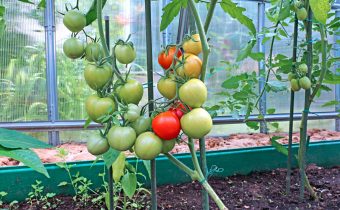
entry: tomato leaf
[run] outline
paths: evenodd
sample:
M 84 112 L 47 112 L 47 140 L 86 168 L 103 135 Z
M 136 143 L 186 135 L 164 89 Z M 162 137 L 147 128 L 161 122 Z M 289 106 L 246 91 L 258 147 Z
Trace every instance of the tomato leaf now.
M 252 50 L 256 43 L 256 41 L 257 40 L 253 39 L 249 41 L 246 46 L 241 49 L 237 56 L 236 61 L 239 62 L 245 59 L 246 58 L 251 54 Z
M 0 145 L 7 148 L 14 149 L 18 148 L 22 149 L 35 148 L 51 148 L 52 146 L 41 141 L 33 137 L 17 131 L 0 128 Z
M 249 29 L 254 36 L 256 33 L 256 29 L 254 25 L 252 20 L 250 18 L 243 14 L 244 11 L 246 11 L 246 9 L 242 7 L 237 6 L 237 4 L 230 0 L 222 0 L 220 3 L 221 8 L 223 9 L 225 13 L 227 13 L 233 18 L 238 20 L 238 21 Z
M 275 108 L 271 108 L 267 109 L 267 114 L 274 114 L 276 110 Z
M 46 0 L 41 0 L 38 5 L 38 8 L 45 8 L 46 6 Z
M 222 85 L 223 88 L 228 89 L 237 89 L 239 86 L 240 85 L 240 81 L 244 80 L 248 77 L 247 76 L 246 74 L 240 74 L 242 75 L 238 75 L 231 77 L 223 82 Z
M 123 175 L 124 175 L 125 163 L 126 158 L 124 153 L 120 153 L 119 155 L 113 163 L 112 166 L 112 175 L 115 182 L 116 183 L 118 183 Z
M 151 180 L 151 161 L 149 160 L 143 160 L 144 167 L 146 168 L 148 175 L 148 176 Z
M 288 156 L 288 151 L 286 147 L 276 141 L 283 138 L 284 137 L 278 136 L 273 136 L 270 140 L 273 147 L 279 152 L 287 156 Z
M 310 0 L 309 2 L 315 18 L 317 20 L 321 23 L 324 24 L 326 24 L 328 13 L 330 11 L 331 7 L 329 0 Z
M 123 177 L 121 181 L 122 187 L 125 194 L 131 199 L 135 193 L 137 186 L 137 177 L 135 173 L 126 173 Z
M 90 25 L 91 23 L 97 19 L 97 0 L 94 0 L 90 8 L 86 14 L 86 26 Z M 102 9 L 105 5 L 107 0 L 103 0 L 102 3 Z
M 336 100 L 331 100 L 333 101 L 329 101 L 323 104 L 322 107 L 335 106 L 340 104 L 340 102 Z
M 162 17 L 161 18 L 160 31 L 161 31 L 165 30 L 168 26 L 179 13 L 181 8 L 183 7 L 184 9 L 187 5 L 187 0 L 173 0 L 162 9 L 163 11 Z
M 31 168 L 36 171 L 44 175 L 49 178 L 49 175 L 46 169 L 40 159 L 36 153 L 28 149 L 10 149 L 0 146 L 0 156 L 2 156 L 9 157 L 21 162 L 26 166 Z
M 32 4 L 34 4 L 34 2 L 27 0 L 17 0 L 20 2 Z
M 107 168 L 111 167 L 114 162 L 118 157 L 120 153 L 119 151 L 115 150 L 110 147 L 110 148 L 107 152 L 103 154 L 103 159 L 107 167 Z
M 259 123 L 257 122 L 251 121 L 247 121 L 246 124 L 248 127 L 254 130 L 257 130 L 261 127 L 259 127 Z

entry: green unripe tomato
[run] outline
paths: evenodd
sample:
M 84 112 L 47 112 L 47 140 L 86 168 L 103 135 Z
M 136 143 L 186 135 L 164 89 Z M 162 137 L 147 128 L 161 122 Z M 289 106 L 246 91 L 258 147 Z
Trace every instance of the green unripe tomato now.
M 198 139 L 203 137 L 208 134 L 211 130 L 213 125 L 211 116 L 210 115 L 205 109 L 201 108 L 196 108 L 194 109 L 193 109 L 182 117 L 180 121 L 181 127 L 184 133 L 188 136 L 192 138 Z
M 172 79 L 174 78 L 162 78 L 158 81 L 157 86 L 157 88 L 161 95 L 170 100 L 174 98 L 176 95 L 176 82 Z
M 296 75 L 294 73 L 290 72 L 289 74 L 288 72 L 288 80 L 291 81 L 291 80 L 296 78 Z
M 107 65 L 99 66 L 98 66 L 95 64 L 88 63 L 85 68 L 84 73 L 84 77 L 86 81 L 86 82 L 90 87 L 90 88 L 94 90 L 98 90 L 102 88 L 109 82 L 112 77 L 113 71 L 112 73 L 111 67 Z
M 171 139 L 173 140 L 169 140 L 163 141 L 162 152 L 163 153 L 167 153 L 171 151 L 174 147 L 176 143 L 176 139 Z
M 120 84 L 122 82 L 118 81 L 120 80 L 116 81 L 121 85 L 117 87 L 117 89 L 116 90 L 118 94 L 120 100 L 127 104 L 132 103 L 138 105 L 143 96 L 143 87 L 141 83 L 136 80 L 129 78 L 128 78 L 126 83 L 124 84 Z
M 145 132 L 141 134 L 140 134 L 137 139 L 134 146 L 135 153 L 137 157 L 143 160 L 151 160 L 155 158 L 161 153 L 163 146 L 163 141 L 156 135 L 152 132 Z
M 83 42 L 78 39 L 74 37 L 67 39 L 63 44 L 63 48 L 64 54 L 68 57 L 72 59 L 76 59 L 81 57 L 84 53 L 84 46 Z
M 110 129 L 108 134 L 107 136 L 109 144 L 113 149 L 120 151 L 126 151 L 130 149 L 135 143 L 136 139 L 136 134 L 134 130 L 130 127 L 114 127 Z
M 306 90 L 310 89 L 311 87 L 311 82 L 309 78 L 305 76 L 299 79 L 299 84 L 301 87 L 302 88 Z
M 114 53 L 115 57 L 120 63 L 124 64 L 128 64 L 134 61 L 136 57 L 136 52 L 132 43 L 130 42 L 126 43 L 117 43 L 115 47 L 114 48 Z
M 303 7 L 299 9 L 298 9 L 296 13 L 297 15 L 298 20 L 305 20 L 306 19 L 308 14 L 307 13 L 306 9 Z
M 149 129 L 150 131 L 152 121 L 150 117 L 142 116 L 140 116 L 137 120 L 132 123 L 131 126 L 135 131 L 137 135 L 137 136 L 144 132 L 148 131 Z
M 101 119 L 100 121 L 99 119 L 108 114 L 109 114 L 113 113 L 115 108 L 115 104 L 113 100 L 112 99 L 107 97 L 103 98 L 98 97 L 100 96 L 94 95 L 92 95 L 88 97 L 85 102 L 85 108 L 87 113 L 91 120 L 95 121 L 93 122 L 101 123 Z
M 129 122 L 133 122 L 137 120 L 137 119 L 140 115 L 141 110 L 137 105 L 133 104 L 128 104 L 127 112 L 123 115 L 125 120 Z
M 70 10 L 72 11 L 68 11 L 64 16 L 63 21 L 64 24 L 70 31 L 75 33 L 81 31 L 86 25 L 86 19 L 85 15 L 80 12 L 75 10 Z
M 295 92 L 299 91 L 301 88 L 297 79 L 293 79 L 290 81 L 291 85 L 291 89 Z
M 88 61 L 93 62 L 98 61 L 102 56 L 102 49 L 100 44 L 93 42 L 95 43 L 90 43 L 86 45 L 85 52 L 85 57 Z
M 182 85 L 179 89 L 179 97 L 183 103 L 193 108 L 196 108 L 201 107 L 206 100 L 207 98 L 207 87 L 201 80 L 193 78 L 195 79 L 191 79 Z
M 101 137 L 97 138 L 93 138 L 87 141 L 87 148 L 88 152 L 92 154 L 93 155 L 101 155 L 108 151 L 109 149 L 109 145 L 107 140 Z
M 301 64 L 300 64 L 298 68 L 299 72 L 303 75 L 307 74 L 308 70 L 308 66 L 304 63 L 303 63 Z
M 302 2 L 298 0 L 296 2 L 295 0 L 293 7 L 294 5 L 294 11 L 297 11 L 304 6 L 303 2 Z

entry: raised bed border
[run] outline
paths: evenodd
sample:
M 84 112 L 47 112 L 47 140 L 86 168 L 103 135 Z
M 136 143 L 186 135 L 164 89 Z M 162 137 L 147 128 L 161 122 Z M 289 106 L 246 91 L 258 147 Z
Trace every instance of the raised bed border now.
M 286 167 L 286 158 L 283 154 L 279 153 L 271 146 L 258 147 L 213 151 L 207 152 L 207 157 L 208 169 L 215 166 L 224 170 L 218 173 L 213 174 L 213 176 L 224 177 L 236 174 L 241 174 L 245 175 L 255 171 L 266 171 L 278 168 L 282 168 Z M 27 167 L 23 166 L 0 167 L 0 191 L 4 191 L 9 194 L 3 200 L 9 202 L 15 200 L 22 201 L 26 198 L 28 193 L 32 190 L 31 185 L 35 183 L 35 180 L 41 180 L 46 192 L 53 192 L 57 194 L 63 194 L 70 195 L 74 194 L 73 188 L 69 186 L 58 187 L 58 184 L 63 181 L 70 181 L 66 172 L 55 164 L 45 164 L 51 178 L 49 179 Z M 328 141 L 310 143 L 308 150 L 308 163 L 314 163 L 320 166 L 329 167 L 340 165 L 340 140 Z M 157 181 L 158 185 L 183 183 L 191 181 L 189 177 L 177 168 L 164 156 L 157 157 Z M 100 188 L 102 184 L 102 178 L 97 175 L 103 171 L 105 166 L 101 160 L 94 164 L 93 161 L 82 161 L 80 162 L 70 162 L 73 166 L 71 170 L 72 174 L 79 172 L 81 177 L 83 176 L 91 180 L 93 189 Z M 175 156 L 186 164 L 191 165 L 191 156 L 188 154 L 176 154 Z M 146 175 L 147 173 L 141 161 L 138 161 L 138 169 Z M 130 164 L 136 164 L 136 158 L 128 158 Z M 293 145 L 293 152 L 297 154 L 297 145 Z M 149 185 L 150 180 L 148 179 L 145 185 Z M 296 167 L 296 160 L 293 166 Z

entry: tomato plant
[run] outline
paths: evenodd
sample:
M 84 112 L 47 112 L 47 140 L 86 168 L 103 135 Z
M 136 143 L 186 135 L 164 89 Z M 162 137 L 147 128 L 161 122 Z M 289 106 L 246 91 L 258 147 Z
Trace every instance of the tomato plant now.
M 151 123 L 152 121 L 150 117 L 140 116 L 131 124 L 131 126 L 135 131 L 137 135 L 138 135 L 151 129 Z
M 110 147 L 107 140 L 101 137 L 97 138 L 92 138 L 87 141 L 87 150 L 93 155 L 101 155 L 108 151 Z
M 112 78 L 113 74 L 110 66 L 106 65 L 98 66 L 96 64 L 88 63 L 85 68 L 84 73 L 84 77 L 86 82 L 90 87 L 90 88 L 94 90 L 98 90 L 104 87 Z
M 107 135 L 109 144 L 113 149 L 120 151 L 125 151 L 130 149 L 135 144 L 136 138 L 136 134 L 134 130 L 130 127 L 112 127 L 109 131 Z
M 161 95 L 168 99 L 173 99 L 176 95 L 176 83 L 173 78 L 169 77 L 171 78 L 162 78 L 158 81 L 157 86 L 158 91 L 162 94 Z
M 114 52 L 115 57 L 120 63 L 125 64 L 129 64 L 135 60 L 136 56 L 136 52 L 135 50 L 132 42 L 125 42 L 121 40 L 119 40 L 116 44 L 113 50 Z
M 72 32 L 78 32 L 82 30 L 86 25 L 86 19 L 85 15 L 78 11 L 74 10 L 70 10 L 64 15 L 63 22 L 66 27 Z
M 166 70 L 170 68 L 170 67 L 173 62 L 175 53 L 176 53 L 176 46 L 168 46 L 166 49 L 159 53 L 158 58 L 158 62 L 161 67 Z M 177 52 L 176 57 L 179 58 L 182 54 L 181 50 L 177 50 Z
M 182 77 L 194 78 L 198 78 L 200 76 L 202 68 L 202 63 L 201 59 L 197 56 L 193 54 L 188 53 L 184 53 L 180 58 L 179 56 L 180 63 L 179 61 L 176 67 L 177 74 L 181 76 Z
M 123 117 L 124 115 L 124 120 L 126 120 L 128 122 L 134 122 L 139 118 L 141 110 L 137 105 L 133 104 L 128 104 L 127 109 L 128 110 L 124 113 Z
M 118 81 L 118 86 L 116 90 L 121 101 L 128 104 L 131 103 L 138 105 L 143 96 L 143 87 L 141 83 L 136 80 L 130 78 L 129 77 L 125 83 Z
M 85 108 L 87 113 L 92 120 L 96 122 L 101 123 L 101 118 L 113 112 L 115 108 L 115 104 L 113 100 L 110 98 L 109 97 L 101 98 L 99 96 L 95 95 L 92 95 L 88 97 L 85 102 Z
M 151 160 L 158 156 L 162 151 L 163 147 L 163 143 L 161 139 L 158 136 L 151 132 L 145 132 L 141 134 L 138 137 L 134 146 L 135 153 L 138 158 L 145 160 Z
M 174 113 L 170 111 L 166 111 L 159 114 L 152 120 L 152 128 L 156 135 L 160 137 L 161 139 L 166 140 L 170 140 L 176 138 L 179 134 L 181 129 L 180 124 L 180 122 L 178 118 Z
M 182 46 L 185 53 L 190 53 L 196 55 L 200 54 L 202 51 L 202 45 L 201 43 L 199 34 L 194 34 L 184 39 L 184 41 L 183 46 Z
M 85 56 L 88 61 L 93 62 L 97 61 L 103 56 L 102 49 L 101 45 L 98 43 L 94 42 L 86 45 L 85 50 Z
M 68 57 L 72 59 L 76 59 L 81 57 L 84 53 L 84 46 L 83 42 L 78 39 L 74 37 L 68 39 L 64 42 L 63 47 L 64 54 Z
M 211 131 L 212 127 L 212 119 L 209 113 L 205 110 L 201 108 L 197 108 L 193 109 L 182 117 L 180 121 L 180 124 L 182 129 L 185 134 L 192 138 L 201 138 L 208 134 Z
M 162 144 L 163 142 L 162 149 L 161 153 L 167 153 L 171 151 L 174 147 L 176 143 L 176 139 L 171 139 L 173 140 L 163 141 Z
M 207 98 L 207 89 L 205 85 L 201 80 L 197 79 L 191 79 L 188 81 L 180 87 L 179 92 L 179 96 L 180 100 L 189 106 L 194 108 L 201 107 L 206 100 Z

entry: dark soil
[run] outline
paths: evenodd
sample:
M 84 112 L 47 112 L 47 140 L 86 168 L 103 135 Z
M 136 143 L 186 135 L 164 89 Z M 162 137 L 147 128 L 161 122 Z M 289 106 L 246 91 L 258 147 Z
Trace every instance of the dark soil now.
M 221 179 L 211 178 L 209 182 L 229 209 L 328 209 L 340 209 L 340 167 L 324 168 L 312 165 L 306 170 L 311 183 L 319 197 L 319 201 L 313 201 L 307 192 L 305 194 L 305 201 L 299 201 L 299 193 L 298 172 L 296 169 L 292 175 L 291 195 L 287 196 L 285 193 L 285 181 L 286 171 L 283 169 L 279 169 L 268 172 L 256 172 L 246 176 L 241 175 L 237 175 Z M 199 183 L 194 182 L 190 183 L 177 185 L 168 185 L 158 187 L 158 209 L 189 210 L 197 210 L 202 209 L 201 204 L 201 187 Z M 105 206 L 104 204 L 100 205 L 85 205 L 81 202 L 74 202 L 72 197 L 57 196 L 49 202 L 55 204 L 55 208 L 49 208 L 47 209 L 74 210 L 98 210 Z M 30 209 L 34 210 L 43 208 L 34 205 L 33 209 L 28 203 L 20 203 L 19 209 Z M 150 209 L 150 199 L 144 199 L 145 209 Z M 211 209 L 217 209 L 216 205 L 210 200 Z
M 285 182 L 286 170 L 280 169 L 269 172 L 258 172 L 245 176 L 239 175 L 228 177 L 224 179 L 210 179 L 209 182 L 225 204 L 230 209 L 328 209 L 340 209 L 340 167 L 327 169 L 314 166 L 310 166 L 307 171 L 311 184 L 315 189 L 319 196 L 319 201 L 314 201 L 310 198 L 308 193 L 305 194 L 306 200 L 299 203 L 299 184 L 297 180 L 298 171 L 294 171 L 292 175 L 292 180 L 291 195 L 287 196 L 285 193 Z M 159 187 L 158 192 L 159 209 L 172 209 L 181 210 L 202 209 L 201 202 L 200 191 L 201 187 L 199 183 L 192 183 L 180 185 L 171 185 Z M 216 205 L 210 200 L 211 209 L 217 209 Z

